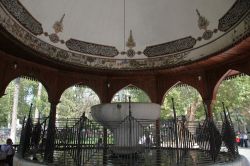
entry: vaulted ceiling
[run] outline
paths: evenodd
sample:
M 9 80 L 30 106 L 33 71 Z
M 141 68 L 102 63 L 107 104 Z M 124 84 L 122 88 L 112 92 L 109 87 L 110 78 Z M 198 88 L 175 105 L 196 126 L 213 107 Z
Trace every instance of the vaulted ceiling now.
M 210 1 L 192 0 L 188 1 L 184 0 L 105 0 L 15 0 L 0 0 L 0 25 L 19 42 L 25 46 L 40 53 L 39 56 L 43 56 L 48 59 L 69 65 L 87 68 L 114 70 L 133 70 L 156 69 L 172 68 L 178 66 L 183 66 L 213 56 L 240 41 L 250 33 L 250 0 L 208 0 Z

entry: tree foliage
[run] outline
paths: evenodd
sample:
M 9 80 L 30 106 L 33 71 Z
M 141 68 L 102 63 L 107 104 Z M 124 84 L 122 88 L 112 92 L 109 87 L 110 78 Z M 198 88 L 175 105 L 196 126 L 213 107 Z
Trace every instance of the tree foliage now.
M 41 116 L 48 116 L 50 106 L 49 108 L 48 96 L 46 91 L 44 87 L 42 88 L 42 92 L 41 99 L 38 101 L 36 98 L 36 96 L 38 88 L 38 82 L 36 81 L 24 78 L 20 78 L 20 89 L 18 103 L 18 112 L 17 117 L 20 121 L 24 119 L 24 118 L 28 113 L 30 108 L 30 104 L 33 103 L 34 107 L 38 107 L 39 113 L 40 111 Z M 11 113 L 13 104 L 14 86 L 14 80 L 9 83 L 9 84 L 5 91 L 6 96 L 5 94 L 0 100 L 0 127 L 3 126 L 7 126 L 11 121 Z
M 222 81 L 218 89 L 218 91 L 216 97 L 216 101 L 214 105 L 214 109 L 213 110 L 215 119 L 219 120 L 221 119 L 220 114 L 223 111 L 222 102 L 224 102 L 226 107 L 228 107 L 230 113 L 233 120 L 233 121 L 237 121 L 237 117 L 240 121 L 240 124 L 244 122 L 250 124 L 250 77 L 245 75 L 241 76 L 239 76 L 232 79 L 230 79 Z
M 74 86 L 72 87 L 67 89 L 62 95 L 60 101 L 60 103 L 57 108 L 57 114 L 58 118 L 79 118 L 85 112 L 87 117 L 91 118 L 90 111 L 91 106 L 95 105 L 100 103 L 99 97 L 97 95 L 93 90 L 85 86 Z
M 220 112 L 222 112 L 222 101 L 228 107 L 234 121 L 238 118 L 242 124 L 244 122 L 250 123 L 250 76 L 242 76 L 223 81 L 220 85 L 217 94 L 216 101 L 213 108 L 214 116 L 215 120 L 220 120 Z M 177 115 L 184 115 L 188 114 L 191 107 L 195 113 L 195 119 L 199 120 L 204 118 L 204 110 L 200 95 L 195 89 L 186 85 L 184 86 L 176 86 L 172 88 L 167 92 L 162 105 L 161 118 L 170 118 L 173 114 L 172 103 L 171 98 L 174 98 Z M 96 93 L 86 86 L 73 86 L 65 91 L 61 97 L 61 102 L 57 107 L 57 118 L 68 118 L 81 116 L 85 111 L 88 116 L 91 105 L 99 104 L 100 101 Z M 48 96 L 44 86 L 42 89 L 42 94 L 40 100 L 37 99 L 38 83 L 39 82 L 28 79 L 21 78 L 20 84 L 19 105 L 18 119 L 21 120 L 28 114 L 30 104 L 33 103 L 34 107 L 38 107 L 41 116 L 49 116 L 50 104 L 48 101 Z M 117 92 L 114 96 L 112 102 L 128 102 L 128 96 L 130 96 L 132 102 L 150 102 L 150 99 L 144 91 L 134 86 L 130 85 Z M 14 82 L 13 80 L 8 86 L 5 92 L 6 95 L 0 99 L 0 126 L 7 126 L 10 121 L 13 102 Z
M 148 95 L 142 90 L 132 85 L 130 85 L 126 87 L 117 92 L 114 96 L 112 100 L 112 102 L 127 102 L 129 101 L 129 97 L 131 98 L 131 102 L 150 102 L 150 99 Z
M 162 106 L 161 114 L 161 118 L 164 119 L 172 118 L 173 116 L 173 107 L 172 98 L 174 99 L 174 103 L 177 116 L 186 115 L 191 110 L 189 109 L 193 109 L 192 104 L 196 104 L 197 105 L 194 111 L 195 111 L 195 118 L 198 120 L 204 118 L 204 112 L 202 104 L 202 100 L 200 95 L 197 90 L 190 86 L 181 84 L 173 87 L 166 93 Z

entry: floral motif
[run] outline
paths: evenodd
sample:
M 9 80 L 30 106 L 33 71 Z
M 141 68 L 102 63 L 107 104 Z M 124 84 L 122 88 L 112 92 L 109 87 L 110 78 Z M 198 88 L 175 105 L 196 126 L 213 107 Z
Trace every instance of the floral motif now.
M 209 22 L 204 16 L 201 16 L 200 11 L 199 13 L 198 9 L 196 9 L 196 12 L 198 16 L 198 25 L 199 29 L 204 30 L 204 32 L 202 36 L 203 37 L 198 37 L 197 40 L 199 41 L 203 40 L 201 39 L 207 40 L 211 39 L 213 35 L 213 33 L 216 33 L 217 31 L 217 29 L 212 30 L 214 31 L 208 30 Z
M 201 30 L 202 29 L 206 31 L 209 24 L 209 21 L 203 16 L 201 16 L 200 11 L 199 13 L 198 9 L 196 9 L 197 14 L 199 18 L 198 19 L 198 26 Z
M 51 41 L 54 43 L 60 42 L 58 41 L 60 40 L 57 34 L 55 33 L 53 33 L 49 35 L 50 42 Z
M 53 26 L 53 28 L 56 34 L 57 33 L 64 31 L 63 30 L 63 20 L 65 16 L 65 14 L 63 14 L 62 19 L 61 17 L 60 21 L 56 21 Z
M 127 51 L 123 51 L 119 54 L 124 55 L 126 55 L 130 58 L 134 57 L 136 54 L 139 55 L 143 54 L 142 53 L 141 51 L 137 51 L 137 52 L 133 49 L 136 45 L 136 44 L 133 37 L 132 32 L 132 30 L 130 30 L 130 34 L 127 43 L 126 41 L 126 45 L 129 49 Z
M 127 50 L 127 56 L 131 58 L 132 56 L 133 58 L 136 53 L 133 49 L 128 49 L 130 50 Z
M 126 44 L 127 47 L 131 49 L 136 46 L 136 44 L 133 38 L 132 31 L 133 30 L 130 30 L 130 34 L 128 40 Z
M 60 43 L 64 44 L 65 43 L 64 40 L 60 40 L 59 36 L 58 37 L 58 33 L 63 32 L 63 20 L 65 16 L 65 14 L 63 14 L 63 15 L 60 20 L 61 21 L 56 21 L 53 26 L 54 32 L 55 33 L 49 34 L 48 32 L 44 32 L 44 35 L 49 37 L 50 41 L 54 43 L 58 43 L 60 41 Z
M 207 30 L 203 33 L 202 38 L 205 40 L 210 40 L 208 39 L 212 38 L 213 34 L 213 31 L 209 30 Z

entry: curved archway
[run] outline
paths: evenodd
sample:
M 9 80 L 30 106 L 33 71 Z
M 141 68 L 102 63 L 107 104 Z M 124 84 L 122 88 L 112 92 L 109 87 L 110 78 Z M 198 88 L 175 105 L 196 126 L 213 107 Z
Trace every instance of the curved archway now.
M 48 80 L 47 80 L 42 76 L 38 74 L 32 74 L 29 72 L 19 72 L 17 73 L 11 73 L 11 75 L 6 75 L 8 76 L 4 78 L 6 79 L 2 82 L 2 87 L 1 87 L 3 91 L 4 92 L 7 87 L 10 83 L 12 81 L 16 79 L 17 78 L 25 78 L 36 81 L 40 82 L 46 90 L 49 96 L 50 91 L 49 87 Z
M 111 101 L 112 102 L 127 102 L 130 100 L 127 98 L 131 97 L 131 102 L 151 102 L 150 98 L 147 93 L 146 93 L 141 89 L 131 84 L 127 86 L 117 92 L 116 92 Z
M 177 116 L 180 116 L 185 115 L 187 120 L 190 121 L 199 120 L 204 118 L 205 114 L 203 108 L 201 95 L 199 93 L 196 89 L 189 85 L 181 82 L 178 82 L 170 88 L 165 94 L 165 96 L 162 103 L 161 118 L 164 119 L 172 118 L 173 116 L 173 107 L 172 98 L 174 99 L 174 103 Z
M 223 80 L 224 80 L 228 77 L 230 77 L 240 74 L 240 72 L 239 71 L 230 69 L 231 70 L 229 70 L 220 77 L 220 78 L 214 87 L 213 92 L 213 101 L 216 101 L 216 97 L 218 90 L 219 87 Z M 214 104 L 213 102 L 212 104 Z
M 90 110 L 91 106 L 98 104 L 100 104 L 100 100 L 98 96 L 92 89 L 87 86 L 80 84 L 81 85 L 77 85 L 70 87 L 64 91 L 62 95 L 61 94 L 60 102 L 57 107 L 57 117 L 60 118 L 77 118 L 83 115 L 84 112 L 86 116 L 91 119 Z
M 44 117 L 48 116 L 50 109 L 50 104 L 48 101 L 48 95 L 46 90 L 42 83 L 33 78 L 25 76 L 23 76 L 15 79 L 10 82 L 5 90 L 5 94 L 0 100 L 0 127 L 7 128 L 10 133 L 5 136 L 11 137 L 14 142 L 20 138 L 19 131 L 21 127 L 22 120 L 27 116 L 32 103 L 33 105 L 31 112 L 34 118 Z M 11 129 L 7 126 L 11 125 Z
M 216 95 L 216 99 L 213 108 L 214 118 L 218 120 L 221 120 L 221 114 L 219 114 L 223 111 L 223 107 L 222 103 L 223 101 L 230 114 L 231 114 L 231 118 L 235 125 L 237 129 L 237 130 L 246 131 L 246 128 L 249 132 L 250 130 L 250 76 L 237 72 L 231 73 L 231 75 L 228 71 L 218 86 Z

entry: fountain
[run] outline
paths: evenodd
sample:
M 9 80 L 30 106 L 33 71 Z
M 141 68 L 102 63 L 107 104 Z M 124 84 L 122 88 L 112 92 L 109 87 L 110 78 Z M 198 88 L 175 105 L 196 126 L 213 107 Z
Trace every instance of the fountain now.
M 145 135 L 144 129 L 150 125 L 150 124 L 154 124 L 156 120 L 160 118 L 160 105 L 153 103 L 107 103 L 105 104 L 101 104 L 92 106 L 91 111 L 92 117 L 99 123 L 106 128 L 111 130 L 113 134 L 114 138 L 114 144 L 111 149 L 114 153 L 123 154 L 127 154 L 136 153 L 144 147 L 140 144 L 146 142 L 141 140 L 150 135 Z

